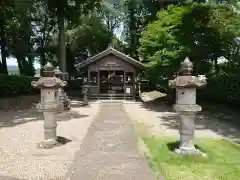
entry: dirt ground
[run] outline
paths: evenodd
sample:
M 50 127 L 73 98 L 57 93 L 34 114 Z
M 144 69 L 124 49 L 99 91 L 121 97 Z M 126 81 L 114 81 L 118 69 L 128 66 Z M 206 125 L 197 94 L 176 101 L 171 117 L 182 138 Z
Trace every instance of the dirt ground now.
M 156 91 L 157 92 L 153 92 L 143 93 L 142 99 L 143 101 L 142 103 L 128 104 L 124 104 L 125 110 L 128 114 L 130 118 L 136 121 L 137 123 L 145 125 L 152 134 L 160 136 L 179 136 L 179 126 L 180 118 L 178 114 L 169 106 L 167 102 L 168 100 L 165 94 L 162 94 Z M 200 113 L 198 113 L 195 121 L 196 127 L 196 137 L 217 138 L 219 139 L 226 138 L 238 143 L 240 143 L 240 132 L 239 128 L 226 122 L 240 117 L 235 114 L 233 115 L 226 114 L 222 111 L 218 112 L 215 111 L 213 112 L 206 107 L 203 107 L 203 111 Z
M 56 180 L 65 180 L 74 163 L 75 155 L 88 131 L 89 126 L 93 123 L 93 119 L 97 116 L 101 102 L 91 102 L 89 106 L 85 107 L 81 106 L 81 101 L 74 99 L 71 100 L 72 110 L 58 114 L 58 123 L 57 134 L 66 140 L 66 144 L 52 149 L 44 150 L 36 148 L 36 144 L 43 140 L 43 117 L 42 113 L 36 111 L 35 106 L 39 100 L 39 96 L 29 96 L 7 99 L 1 99 L 0 102 L 0 166 L 0 180 Z M 130 118 L 136 122 L 145 126 L 152 134 L 160 136 L 178 136 L 179 115 L 173 111 L 171 107 L 167 105 L 166 100 L 155 92 L 153 95 L 144 93 L 142 98 L 143 102 L 134 102 L 130 101 L 123 103 L 124 108 Z M 217 139 L 226 138 L 235 142 L 240 143 L 240 132 L 238 128 L 225 122 L 239 117 L 235 115 L 226 114 L 222 111 L 213 113 L 204 106 L 203 111 L 197 115 L 196 122 L 196 137 L 219 138 Z
M 37 148 L 36 144 L 43 140 L 43 116 L 41 112 L 36 112 L 35 106 L 39 99 L 39 97 L 34 96 L 24 97 L 13 98 L 7 101 L 1 99 L 0 124 L 0 180 L 56 180 L 65 180 L 73 164 L 74 164 L 75 154 L 79 149 L 83 139 L 88 131 L 88 129 L 98 112 L 99 106 L 101 104 L 95 103 L 90 103 L 90 105 L 86 107 L 81 106 L 81 102 L 76 100 L 71 100 L 72 108 L 70 111 L 61 113 L 57 115 L 58 124 L 57 131 L 57 135 L 64 140 L 65 145 L 46 150 Z

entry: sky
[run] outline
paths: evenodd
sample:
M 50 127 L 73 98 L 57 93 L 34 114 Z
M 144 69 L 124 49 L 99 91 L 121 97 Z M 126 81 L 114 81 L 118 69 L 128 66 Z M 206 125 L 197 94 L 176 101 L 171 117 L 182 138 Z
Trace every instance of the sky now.
M 10 66 L 15 65 L 13 66 L 18 66 L 17 61 L 15 58 L 7 58 L 7 65 Z M 35 69 L 36 69 L 40 68 L 40 64 L 36 62 L 34 64 Z

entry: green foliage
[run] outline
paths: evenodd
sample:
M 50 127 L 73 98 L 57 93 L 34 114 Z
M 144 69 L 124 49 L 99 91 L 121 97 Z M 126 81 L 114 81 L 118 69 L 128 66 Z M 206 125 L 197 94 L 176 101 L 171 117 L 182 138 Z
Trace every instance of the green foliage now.
M 80 18 L 80 24 L 74 27 L 70 26 L 68 31 L 66 32 L 67 52 L 67 69 L 70 75 L 75 75 L 75 70 L 74 64 L 75 64 L 82 61 L 81 57 L 77 56 L 80 54 L 86 54 L 87 56 L 86 52 L 88 52 L 92 55 L 94 55 L 106 49 L 111 41 L 112 37 L 106 25 L 102 23 L 101 18 L 97 16 L 93 11 L 91 14 L 84 16 Z
M 174 72 L 178 71 L 181 61 L 187 56 L 192 60 L 195 66 L 194 73 L 202 74 L 206 74 L 212 71 L 214 67 L 219 72 L 219 68 L 217 63 L 217 59 L 222 56 L 229 58 L 234 38 L 240 34 L 240 20 L 239 22 L 240 15 L 233 11 L 231 7 L 227 5 L 218 5 L 207 3 L 187 3 L 183 5 L 168 6 L 167 10 L 163 10 L 158 13 L 158 20 L 148 25 L 147 29 L 143 32 L 141 40 L 140 55 L 149 68 L 149 70 L 146 74 L 150 80 L 156 83 L 160 80 L 169 78 Z
M 39 90 L 35 89 L 31 86 L 31 81 L 37 80 L 37 78 L 27 76 L 11 75 L 4 75 L 0 74 L 0 97 L 10 97 L 22 95 L 28 95 L 32 94 L 39 93 Z
M 157 12 L 162 8 L 164 8 L 170 4 L 176 4 L 180 2 L 178 1 L 163 1 L 141 0 L 125 0 L 124 3 L 123 9 L 124 15 L 123 23 L 124 27 L 123 36 L 125 42 L 127 42 L 127 46 L 126 51 L 130 56 L 136 59 L 139 59 L 139 52 L 136 50 L 138 49 L 140 45 L 139 40 L 141 36 L 141 32 L 145 29 L 149 22 L 151 22 L 157 18 Z
M 206 180 L 210 179 L 215 180 L 233 180 L 231 179 L 239 180 L 240 174 L 240 165 L 239 167 L 240 159 L 240 146 L 231 142 L 227 140 L 196 139 L 197 144 L 201 151 L 205 152 L 209 156 L 205 157 L 192 157 L 180 156 L 172 151 L 179 146 L 179 142 L 177 142 L 175 138 L 169 137 L 160 138 L 156 137 L 148 137 L 144 138 L 145 143 L 149 151 L 149 163 L 151 167 L 155 170 L 162 179 L 167 180 L 193 180 Z
M 232 75 L 226 74 L 221 75 L 211 77 L 208 79 L 208 83 L 206 88 L 200 90 L 198 94 L 200 100 L 203 99 L 219 103 L 223 103 L 228 104 L 232 107 L 237 107 L 239 106 L 240 98 L 240 81 L 239 74 Z
M 121 0 L 104 0 L 103 2 L 102 0 L 102 5 L 98 12 L 106 25 L 111 34 L 113 35 L 115 30 L 120 27 L 120 24 L 123 19 L 123 15 L 122 11 L 123 5 Z
M 20 1 L 18 0 L 3 0 L 0 6 L 1 10 L 1 25 L 0 29 L 1 49 L 2 62 L 2 66 L 4 65 L 7 57 L 11 55 L 11 56 L 16 58 L 18 62 L 18 66 L 21 74 L 25 75 L 34 76 L 34 69 L 33 64 L 34 58 L 32 55 L 33 47 L 33 43 L 31 39 L 32 34 L 33 30 L 31 26 L 31 12 L 33 12 L 33 0 Z
M 83 16 L 80 21 L 81 23 L 77 26 L 73 28 L 70 29 L 67 33 L 67 38 L 70 48 L 73 52 L 80 50 L 88 49 L 89 52 L 94 55 L 95 54 L 100 52 L 106 49 L 111 39 L 110 33 L 106 26 L 101 22 L 101 18 L 96 16 L 93 13 L 86 16 Z

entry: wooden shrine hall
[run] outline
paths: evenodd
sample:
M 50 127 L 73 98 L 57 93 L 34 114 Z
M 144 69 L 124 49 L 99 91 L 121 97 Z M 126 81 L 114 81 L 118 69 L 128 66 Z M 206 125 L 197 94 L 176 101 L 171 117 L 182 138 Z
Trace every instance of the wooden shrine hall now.
M 135 98 L 138 87 L 138 83 L 137 82 L 139 73 L 143 71 L 144 65 L 132 58 L 118 51 L 113 48 L 108 48 L 108 49 L 76 65 L 77 72 L 84 78 L 87 79 L 87 83 L 89 88 L 89 96 L 92 98 L 117 97 L 122 99 Z

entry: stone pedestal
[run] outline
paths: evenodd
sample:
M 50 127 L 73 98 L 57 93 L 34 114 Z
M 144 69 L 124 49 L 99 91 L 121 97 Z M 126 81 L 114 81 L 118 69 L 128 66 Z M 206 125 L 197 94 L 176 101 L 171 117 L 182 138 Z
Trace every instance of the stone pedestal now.
M 87 94 L 84 94 L 83 103 L 84 106 L 87 106 L 88 104 L 88 98 Z
M 180 124 L 180 131 L 179 129 L 180 137 L 180 143 L 179 148 L 174 151 L 182 155 L 191 155 L 189 156 L 196 155 L 202 155 L 204 154 L 194 147 L 194 139 L 195 125 L 194 120 L 195 122 L 195 116 L 196 116 L 195 112 L 180 112 L 180 119 L 181 117 Z
M 49 111 L 47 112 L 43 112 L 44 118 L 44 126 L 43 124 L 44 132 L 44 140 L 41 142 L 37 144 L 38 148 L 51 148 L 57 145 L 58 144 L 57 139 L 57 133 L 56 128 L 57 130 L 57 121 L 56 116 L 57 112 L 55 111 L 53 112 Z
M 88 85 L 84 85 L 82 91 L 84 97 L 83 98 L 83 105 L 86 106 L 88 105 L 88 92 L 89 88 L 88 90 Z
M 44 130 L 44 138 L 45 140 L 52 139 L 56 139 L 57 137 L 56 133 L 57 123 L 56 116 L 56 112 L 43 112 L 44 116 L 44 126 L 43 124 Z

